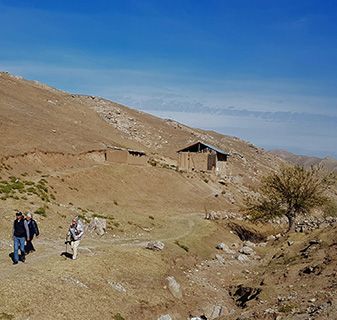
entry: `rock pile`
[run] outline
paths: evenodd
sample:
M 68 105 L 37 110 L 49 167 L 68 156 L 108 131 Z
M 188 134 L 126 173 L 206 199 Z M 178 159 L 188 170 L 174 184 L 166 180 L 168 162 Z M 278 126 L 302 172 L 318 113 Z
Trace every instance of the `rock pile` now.
M 242 220 L 242 217 L 238 213 L 226 211 L 208 211 L 210 212 L 206 212 L 205 217 L 206 220 L 218 220 L 235 219 Z
M 329 217 L 306 217 L 306 219 L 297 222 L 295 226 L 295 231 L 298 232 L 306 232 L 321 228 L 323 228 L 329 226 L 333 226 L 337 224 L 337 217 L 332 217 L 327 216 Z

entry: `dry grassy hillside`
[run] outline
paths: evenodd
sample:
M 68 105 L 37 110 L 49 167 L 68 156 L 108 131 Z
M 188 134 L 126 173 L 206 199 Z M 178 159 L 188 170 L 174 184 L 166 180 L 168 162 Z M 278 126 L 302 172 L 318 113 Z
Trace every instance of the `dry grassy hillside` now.
M 53 151 L 77 153 L 88 150 L 104 148 L 106 144 L 119 145 L 123 142 L 120 138 L 118 132 L 103 122 L 96 113 L 79 103 L 69 94 L 32 81 L 28 81 L 18 78 L 6 73 L 0 73 L 0 142 L 1 146 L 0 155 L 8 155 L 19 154 L 36 149 L 46 151 Z M 130 146 L 137 148 L 138 144 L 130 142 Z
M 0 298 L 0 319 L 51 319 L 184 320 L 203 315 L 208 319 L 288 319 L 328 319 L 337 315 L 334 306 L 336 293 L 335 240 L 336 228 L 330 226 L 314 231 L 266 242 L 267 236 L 281 232 L 282 225 L 252 225 L 243 220 L 239 211 L 243 198 L 250 194 L 263 176 L 284 162 L 278 157 L 237 138 L 188 127 L 171 120 L 164 120 L 97 97 L 73 95 L 30 81 L 24 80 L 5 73 L 0 73 Z M 197 140 L 201 140 L 229 152 L 231 156 L 227 164 L 227 174 L 221 179 L 209 173 L 193 172 L 180 172 L 175 169 L 177 150 Z M 28 255 L 26 262 L 13 266 L 9 255 L 13 251 L 11 235 L 12 223 L 16 209 L 33 211 L 41 229 L 41 237 L 35 240 L 36 252 Z M 80 246 L 79 259 L 74 261 L 60 254 L 68 249 L 63 242 L 71 220 L 76 214 L 87 224 L 94 218 L 106 219 L 107 227 L 103 235 L 87 232 Z M 143 166 L 105 161 L 95 150 L 105 149 L 107 145 L 146 151 L 151 161 Z M 240 285 L 262 290 L 259 296 L 240 306 L 235 294 Z M 299 256 L 308 241 L 318 238 L 323 239 L 309 250 L 309 258 Z M 146 249 L 148 242 L 154 240 L 163 242 L 165 248 L 159 252 Z M 182 289 L 178 294 L 173 294 L 167 278 L 173 276 Z M 214 213 L 220 220 L 204 220 L 205 211 Z M 308 266 L 309 275 L 298 272 Z M 278 292 L 287 300 L 279 301 Z M 222 249 L 215 248 L 220 242 L 224 245 Z M 330 297 L 322 291 L 330 289 Z M 288 291 L 296 297 L 288 299 Z M 28 278 L 32 285 L 25 285 Z

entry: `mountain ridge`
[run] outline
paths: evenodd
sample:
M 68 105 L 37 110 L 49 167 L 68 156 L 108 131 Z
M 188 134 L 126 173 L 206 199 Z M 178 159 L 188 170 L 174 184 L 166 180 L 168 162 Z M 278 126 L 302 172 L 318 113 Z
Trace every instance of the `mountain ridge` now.
M 305 167 L 308 168 L 311 166 L 320 166 L 330 171 L 332 171 L 337 172 L 337 159 L 334 158 L 330 156 L 327 156 L 323 158 L 310 156 L 300 155 L 295 154 L 285 150 L 279 149 L 275 149 L 270 151 L 270 152 L 291 163 L 296 165 L 300 165 Z

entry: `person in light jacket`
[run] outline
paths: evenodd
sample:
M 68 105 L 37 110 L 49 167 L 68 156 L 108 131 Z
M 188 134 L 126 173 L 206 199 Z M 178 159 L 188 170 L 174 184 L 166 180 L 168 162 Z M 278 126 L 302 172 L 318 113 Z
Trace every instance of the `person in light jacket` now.
M 28 225 L 30 236 L 30 240 L 27 240 L 26 242 L 25 253 L 28 254 L 35 251 L 32 241 L 34 237 L 35 234 L 37 238 L 39 235 L 39 230 L 37 222 L 34 220 L 32 214 L 29 212 L 27 212 L 26 215 L 26 220 Z
M 74 260 L 78 259 L 77 258 L 78 247 L 83 236 L 84 232 L 82 224 L 79 220 L 78 217 L 75 217 L 72 221 L 70 226 L 69 229 L 67 237 L 71 238 L 70 239 L 70 244 L 73 251 L 73 254 L 72 259 Z
M 14 249 L 13 264 L 18 264 L 19 258 L 18 250 L 20 249 L 21 255 L 21 261 L 25 263 L 25 240 L 30 241 L 30 234 L 28 224 L 23 215 L 21 211 L 16 213 L 16 218 L 13 224 L 13 233 Z

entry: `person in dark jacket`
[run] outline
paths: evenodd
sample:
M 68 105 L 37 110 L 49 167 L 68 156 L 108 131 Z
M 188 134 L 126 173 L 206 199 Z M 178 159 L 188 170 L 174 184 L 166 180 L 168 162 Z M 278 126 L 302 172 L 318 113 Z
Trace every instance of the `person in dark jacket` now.
M 13 233 L 14 249 L 13 264 L 17 264 L 19 260 L 18 250 L 20 249 L 21 253 L 21 261 L 24 262 L 25 260 L 25 240 L 29 241 L 30 239 L 30 235 L 27 221 L 25 220 L 23 215 L 21 211 L 16 213 L 16 218 L 13 224 Z
M 33 218 L 32 214 L 28 212 L 26 214 L 26 220 L 28 225 L 30 237 L 30 239 L 26 241 L 25 253 L 28 254 L 35 251 L 32 241 L 34 237 L 35 234 L 37 238 L 39 235 L 39 229 L 37 223 Z

